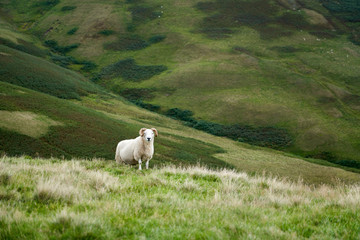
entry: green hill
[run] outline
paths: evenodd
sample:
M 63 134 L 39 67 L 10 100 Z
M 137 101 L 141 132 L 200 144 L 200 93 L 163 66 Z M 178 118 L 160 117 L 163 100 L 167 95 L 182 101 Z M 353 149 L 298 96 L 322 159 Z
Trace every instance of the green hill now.
M 71 102 L 9 84 L 0 82 L 1 102 L 0 130 L 1 134 L 0 145 L 2 151 L 14 155 L 28 154 L 32 156 L 42 156 L 46 157 L 55 156 L 68 158 L 77 157 L 93 157 L 113 159 L 117 143 L 121 140 L 137 136 L 139 130 L 145 123 L 138 122 L 130 123 L 121 120 L 121 114 L 118 119 Z M 173 161 L 178 164 L 195 164 L 199 161 L 214 167 L 230 167 L 232 166 L 212 156 L 213 154 L 224 152 L 221 148 L 189 138 L 162 133 L 163 137 L 159 139 L 157 148 L 161 154 L 153 162 L 157 163 Z M 127 103 L 117 101 L 125 107 Z
M 125 166 L 120 167 L 113 161 L 84 160 L 64 161 L 57 159 L 32 159 L 1 157 L 0 162 L 0 239 L 46 239 L 51 238 L 60 239 L 136 239 L 140 238 L 163 239 L 299 239 L 309 238 L 318 239 L 358 239 L 360 225 L 359 186 L 349 185 L 328 186 L 324 185 L 315 189 L 301 183 L 261 176 L 253 176 L 228 170 L 214 171 L 199 167 L 182 168 L 168 167 L 140 172 Z
M 168 110 L 176 108 L 193 114 L 187 124 L 214 134 L 257 145 L 271 147 L 309 157 L 320 158 L 346 166 L 358 167 L 360 159 L 360 105 L 359 64 L 360 48 L 357 44 L 360 30 L 355 1 L 309 1 L 305 0 L 203 1 L 189 0 L 172 2 L 160 0 L 75 2 L 71 1 L 25 1 L 13 0 L 2 3 L 3 12 L 24 31 L 36 35 L 49 46 L 54 54 L 68 54 L 78 59 L 94 62 L 99 67 L 91 69 L 93 81 L 144 107 L 165 114 Z M 69 68 L 78 69 L 75 64 L 69 64 Z
M 328 183 L 334 184 L 339 180 L 350 183 L 360 182 L 360 175 L 337 168 L 339 165 L 330 164 L 324 161 L 307 159 L 307 161 L 275 151 L 261 148 L 253 147 L 224 138 L 216 137 L 188 127 L 182 126 L 179 122 L 151 112 L 144 110 L 115 97 L 92 95 L 85 98 L 80 102 L 71 102 L 51 96 L 6 83 L 0 83 L 0 116 L 1 120 L 0 129 L 1 134 L 0 143 L 1 152 L 13 155 L 21 155 L 49 157 L 55 156 L 67 159 L 74 158 L 98 158 L 113 159 L 116 145 L 121 140 L 137 136 L 139 129 L 144 126 L 156 127 L 160 134 L 155 143 L 155 157 L 150 163 L 151 168 L 164 164 L 187 165 L 204 165 L 214 168 L 233 168 L 251 173 L 264 173 L 296 180 L 300 177 L 307 183 L 313 184 Z
M 189 31 L 187 37 L 204 45 L 220 47 L 196 56 L 199 66 L 193 60 L 183 59 L 183 63 L 164 61 L 159 58 L 151 58 L 150 49 L 161 58 L 174 55 L 161 54 L 161 49 L 174 48 L 179 53 L 184 46 L 178 45 L 176 36 L 171 44 L 167 34 L 151 34 L 139 41 L 139 36 L 145 36 L 145 32 L 138 32 L 142 28 L 157 21 L 161 24 L 163 19 L 153 19 L 154 6 L 129 2 L 121 4 L 103 3 L 105 8 L 129 10 L 133 15 L 124 31 L 133 31 L 138 34 L 121 38 L 119 42 L 129 44 L 126 48 L 136 48 L 132 50 L 108 50 L 108 46 L 116 46 L 106 41 L 120 32 L 105 28 L 96 33 L 100 42 L 104 43 L 104 55 L 91 57 L 80 54 L 85 43 L 65 42 L 73 37 L 83 37 L 80 26 L 61 40 L 60 33 L 54 42 L 55 31 L 49 31 L 43 47 L 35 36 L 22 32 L 31 25 L 26 24 L 18 31 L 11 25 L 1 19 L 0 32 L 1 43 L 0 50 L 1 72 L 0 93 L 1 103 L 0 150 L 6 154 L 49 157 L 53 156 L 67 158 L 79 157 L 113 159 L 116 143 L 125 138 L 135 137 L 140 127 L 156 127 L 161 133 L 156 142 L 156 153 L 151 167 L 167 163 L 189 165 L 201 164 L 213 168 L 228 167 L 254 174 L 263 172 L 295 180 L 302 176 L 305 182 L 313 184 L 334 183 L 339 179 L 345 182 L 359 182 L 359 175 L 348 171 L 358 172 L 357 150 L 358 139 L 357 112 L 340 100 L 336 100 L 338 106 L 347 110 L 338 119 L 323 114 L 320 104 L 310 108 L 306 100 L 313 99 L 319 89 L 317 84 L 307 99 L 294 89 L 288 93 L 277 87 L 270 87 L 265 80 L 258 84 L 251 84 L 246 88 L 233 88 L 226 77 L 219 81 L 213 79 L 213 85 L 194 81 L 184 84 L 185 88 L 173 84 L 179 71 L 194 71 L 201 75 L 200 66 L 212 71 L 205 74 L 208 82 L 215 76 L 233 76 L 234 85 L 241 69 L 233 65 L 249 57 L 238 53 L 243 48 L 236 48 L 217 59 L 225 40 L 208 38 L 207 34 Z M 23 21 L 32 22 L 31 29 L 24 32 L 38 34 L 46 19 L 57 11 L 60 17 L 72 16 L 86 5 L 66 5 L 66 1 L 43 1 L 39 6 L 33 2 L 12 1 L 1 4 L 5 17 L 16 22 Z M 239 97 L 238 92 L 247 89 L 250 93 L 246 99 L 253 98 L 252 107 L 262 107 L 268 111 L 273 110 L 265 104 L 271 103 L 270 99 L 283 97 L 281 111 L 272 113 L 271 118 L 264 118 L 262 124 L 256 124 L 256 117 L 248 117 L 246 121 L 236 111 L 244 107 L 235 103 Z M 324 158 L 332 162 L 308 158 L 304 159 L 272 150 L 247 145 L 238 141 L 290 151 L 312 157 Z M 180 5 L 183 10 L 191 8 L 203 18 L 201 3 L 194 5 L 189 3 Z M 96 82 L 133 101 L 134 105 L 99 87 Z M 269 94 L 276 93 L 268 99 L 253 92 L 256 87 Z M 329 84 L 329 89 L 344 97 L 349 93 Z M 225 107 L 233 114 L 234 121 L 227 120 L 227 115 L 218 113 Z M 185 109 L 180 98 L 175 101 L 171 100 L 176 95 L 187 101 L 190 111 Z M 206 104 L 197 100 L 205 92 L 210 94 Z M 290 109 L 288 105 L 296 95 L 299 102 L 293 104 L 299 108 Z M 291 121 L 282 115 L 291 110 L 296 120 Z M 87 5 L 87 10 L 82 13 L 85 18 L 95 2 Z M 150 14 L 147 19 L 136 17 L 137 13 Z M 304 141 L 302 146 L 308 150 L 299 150 L 299 137 Z M 270 58 L 263 56 L 261 62 L 274 62 Z M 186 12 L 174 12 L 173 20 Z M 256 72 L 247 64 L 249 76 Z M 224 71 L 220 70 L 229 64 L 235 67 Z M 150 112 L 135 105 L 157 111 L 162 114 Z M 221 120 L 215 121 L 211 116 L 219 114 Z M 171 30 L 185 35 L 185 29 Z M 224 101 L 235 101 L 231 104 L 219 104 Z M 96 83 L 89 82 L 85 77 L 91 77 Z M 225 59 L 232 55 L 234 62 Z M 201 112 L 206 113 L 206 118 L 199 116 Z M 277 72 L 269 65 L 269 72 Z M 163 116 L 165 114 L 182 122 Z M 285 62 L 283 56 L 277 61 Z M 216 52 L 213 59 L 207 58 Z M 160 10 L 167 5 L 159 5 Z M 196 48 L 188 53 L 196 53 Z M 312 79 L 305 83 L 313 84 Z M 167 24 L 177 25 L 171 21 Z M 101 59 L 108 61 L 105 65 Z M 157 91 L 165 91 L 163 95 Z M 216 70 L 210 70 L 216 65 Z

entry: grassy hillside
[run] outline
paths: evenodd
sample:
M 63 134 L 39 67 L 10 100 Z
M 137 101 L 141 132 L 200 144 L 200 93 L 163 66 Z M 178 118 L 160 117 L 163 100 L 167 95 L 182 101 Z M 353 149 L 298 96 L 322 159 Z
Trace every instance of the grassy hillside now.
M 294 182 L 263 176 L 252 176 L 227 170 L 213 171 L 199 167 L 184 168 L 168 167 L 139 172 L 130 168 L 116 165 L 113 161 L 85 160 L 68 161 L 1 157 L 0 162 L 0 239 L 17 239 L 21 238 L 34 239 L 62 238 L 110 239 L 118 238 L 125 239 L 143 238 L 160 239 L 207 239 L 211 238 L 222 239 L 302 239 L 306 238 L 323 239 L 358 239 L 360 224 L 359 185 L 338 185 L 333 187 L 324 185 L 314 189 L 300 182 Z
M 7 22 L 0 18 L 0 74 L 0 81 L 6 82 L 21 86 L 52 95 L 60 98 L 71 99 L 80 99 L 80 97 L 91 93 L 104 93 L 99 87 L 88 80 L 82 75 L 70 70 L 60 67 L 56 64 L 66 67 L 77 65 L 79 69 L 84 69 L 85 66 L 89 67 L 91 62 L 81 61 L 74 58 L 51 53 L 48 49 L 41 45 L 40 41 L 35 37 L 20 32 Z M 47 61 L 51 60 L 57 64 Z
M 0 81 L 6 82 L 31 89 L 65 99 L 78 99 L 82 96 L 93 93 L 101 93 L 101 89 L 97 86 L 89 81 L 81 75 L 72 71 L 60 67 L 43 59 L 3 45 L 0 45 Z
M 67 54 L 94 62 L 98 67 L 92 70 L 94 81 L 149 109 L 163 113 L 173 108 L 192 111 L 195 121 L 204 120 L 210 124 L 198 128 L 254 144 L 273 147 L 305 156 L 321 158 L 355 168 L 360 160 L 360 143 L 359 112 L 360 104 L 359 65 L 360 47 L 356 44 L 358 24 L 356 14 L 351 9 L 351 1 L 339 1 L 339 5 L 334 5 L 334 1 L 289 1 L 285 0 L 223 1 L 199 1 L 195 0 L 177 1 L 150 0 L 134 1 L 25 1 L 12 0 L 2 4 L 3 12 L 24 31 L 34 34 L 44 41 L 56 41 L 57 46 L 78 46 Z M 227 128 L 237 128 L 237 134 L 228 134 Z M 242 135 L 259 135 L 260 141 Z M 263 142 L 270 134 L 275 142 Z M 268 129 L 275 130 L 264 134 Z M 221 131 L 213 130 L 220 127 Z
M 29 34 L 25 34 L 18 31 L 17 31 L 16 27 L 3 19 L 3 15 L 0 18 L 0 41 L 1 45 L 5 45 L 10 47 L 30 54 L 36 56 L 44 57 L 46 54 L 46 49 L 42 46 L 41 41 L 37 38 Z
M 20 155 L 25 154 L 32 157 L 41 156 L 46 157 L 55 156 L 68 158 L 79 157 L 113 159 L 116 145 L 120 140 L 137 136 L 141 127 L 156 127 L 160 134 L 155 143 L 155 157 L 150 163 L 150 167 L 157 166 L 161 164 L 192 165 L 199 164 L 214 168 L 225 167 L 245 171 L 251 174 L 263 172 L 296 180 L 300 177 L 306 182 L 311 184 L 330 183 L 334 184 L 339 180 L 350 183 L 360 181 L 359 174 L 340 169 L 338 165 L 331 164 L 320 160 L 308 159 L 304 160 L 293 156 L 288 156 L 280 152 L 253 147 L 224 138 L 217 137 L 183 126 L 179 122 L 139 108 L 114 97 L 88 96 L 80 102 L 71 102 L 6 83 L 0 83 L 0 116 L 1 120 L 0 129 L 1 134 L 0 143 L 0 151 L 13 155 Z M 357 169 L 347 169 L 353 171 Z
M 55 156 L 68 158 L 75 157 L 95 157 L 113 159 L 117 143 L 121 140 L 137 136 L 140 128 L 144 126 L 152 126 L 140 122 L 128 123 L 121 120 L 121 114 L 118 119 L 109 117 L 104 114 L 87 107 L 82 107 L 74 103 L 13 85 L 0 82 L 1 103 L 0 107 L 1 117 L 0 133 L 1 131 L 0 147 L 1 151 L 14 155 L 27 154 L 33 156 L 42 156 L 46 157 Z M 162 133 L 162 137 L 157 142 L 157 149 L 161 154 L 152 163 L 173 162 L 187 164 L 195 164 L 199 161 L 214 167 L 232 167 L 228 164 L 212 156 L 213 154 L 223 152 L 222 148 L 193 139 Z M 122 102 L 123 106 L 128 106 Z
M 156 154 L 151 164 L 157 166 L 161 163 L 169 163 L 186 165 L 199 163 L 211 167 L 224 167 L 235 168 L 252 174 L 265 172 L 279 176 L 283 176 L 295 180 L 300 176 L 308 183 L 333 183 L 340 179 L 346 182 L 359 182 L 359 175 L 335 168 L 341 166 L 320 160 L 310 159 L 301 159 L 274 151 L 253 147 L 223 138 L 213 136 L 184 126 L 179 122 L 157 114 L 139 108 L 127 102 L 101 90 L 78 74 L 47 62 L 44 58 L 52 59 L 47 51 L 42 48 L 35 39 L 31 40 L 30 36 L 16 31 L 9 25 L 3 25 L 2 30 L 7 29 L 14 35 L 14 39 L 8 37 L 2 49 L 0 57 L 3 71 L 7 73 L 3 75 L 3 81 L 8 82 L 35 89 L 58 97 L 79 99 L 79 95 L 83 95 L 80 101 L 69 102 L 13 85 L 4 83 L 0 84 L 1 94 L 1 120 L 0 129 L 2 137 L 0 147 L 1 151 L 13 155 L 25 154 L 31 156 L 55 156 L 68 158 L 75 157 L 97 157 L 109 159 L 113 159 L 116 143 L 125 138 L 135 137 L 140 127 L 156 127 L 162 133 L 156 143 Z M 244 129 L 250 137 L 262 137 L 266 139 L 274 139 L 270 134 L 275 129 L 267 128 L 248 128 Z M 124 62 L 136 67 L 134 61 L 125 61 L 111 65 L 100 76 L 111 76 L 111 69 L 121 67 Z M 129 89 L 123 93 L 133 101 L 138 101 L 136 91 Z M 148 65 L 144 66 L 137 65 L 138 70 L 144 69 L 153 71 L 161 68 Z M 36 49 L 40 52 L 45 51 L 45 55 L 38 55 L 28 49 Z M 355 168 L 342 167 L 343 169 L 358 172 Z M 143 96 L 150 93 L 147 89 L 142 89 Z M 16 42 L 16 38 L 24 41 Z M 16 67 L 22 65 L 20 69 Z
M 94 96 L 84 98 L 79 104 L 102 112 L 108 116 L 129 123 L 146 124 L 150 126 L 154 126 L 161 132 L 170 134 L 173 136 L 180 136 L 198 140 L 205 143 L 217 146 L 224 152 L 213 155 L 223 161 L 229 163 L 237 169 L 251 174 L 258 173 L 268 173 L 284 177 L 295 180 L 300 176 L 308 183 L 335 183 L 339 179 L 348 182 L 356 182 L 360 179 L 358 174 L 347 172 L 333 167 L 341 167 L 341 165 L 332 164 L 326 161 L 308 158 L 302 159 L 298 157 L 269 149 L 251 146 L 222 137 L 218 137 L 181 125 L 181 122 L 175 121 L 152 112 L 146 111 L 135 106 L 126 105 L 122 102 L 116 99 L 103 99 L 99 97 Z M 358 172 L 358 169 L 343 167 L 343 169 Z M 162 155 L 160 151 L 156 153 Z M 178 153 L 182 156 L 181 152 Z

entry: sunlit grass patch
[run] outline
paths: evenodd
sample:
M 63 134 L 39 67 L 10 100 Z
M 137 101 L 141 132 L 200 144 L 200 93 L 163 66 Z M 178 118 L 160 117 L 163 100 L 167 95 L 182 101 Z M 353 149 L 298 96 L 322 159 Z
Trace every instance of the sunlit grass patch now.
M 71 203 L 72 202 L 74 198 L 76 193 L 74 192 L 76 191 L 74 187 L 65 181 L 64 183 L 65 179 L 57 178 L 53 178 L 51 179 L 40 179 L 37 185 L 37 188 L 35 193 L 34 194 L 34 200 L 38 201 L 42 203 L 48 203 L 54 201 L 62 201 L 67 203 Z
M 41 115 L 30 112 L 22 111 L 0 111 L 0 127 L 15 131 L 28 136 L 32 137 L 37 138 L 47 133 L 51 126 L 63 126 L 63 123 L 56 121 L 51 119 L 46 116 Z

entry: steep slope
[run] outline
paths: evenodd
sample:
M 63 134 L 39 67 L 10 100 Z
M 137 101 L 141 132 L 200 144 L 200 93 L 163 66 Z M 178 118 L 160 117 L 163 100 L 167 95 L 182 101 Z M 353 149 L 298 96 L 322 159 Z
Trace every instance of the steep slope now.
M 70 58 L 53 54 L 40 44 L 39 40 L 26 34 L 17 31 L 8 23 L 0 19 L 0 74 L 0 81 L 6 82 L 21 86 L 52 95 L 60 98 L 71 99 L 78 99 L 82 96 L 93 93 L 102 93 L 101 89 L 81 75 L 72 71 L 65 69 L 47 61 L 47 58 L 54 60 L 59 60 L 58 64 L 63 63 Z
M 60 98 L 69 99 L 80 99 L 81 96 L 87 95 L 93 93 L 100 93 L 101 89 L 97 86 L 89 81 L 81 75 L 72 71 L 60 67 L 41 58 L 1 45 L 0 46 L 0 81 L 6 82 L 49 94 Z
M 213 171 L 200 167 L 182 168 L 168 167 L 146 171 L 140 174 L 136 170 L 123 166 L 119 167 L 114 162 L 81 160 L 72 161 L 14 158 L 0 158 L 0 237 L 4 239 L 15 238 L 38 239 L 58 238 L 73 239 L 136 239 L 140 238 L 163 239 L 175 238 L 182 239 L 279 239 L 358 239 L 360 223 L 360 189 L 359 185 L 350 185 L 322 186 L 314 189 L 300 182 L 295 182 L 261 176 L 252 176 L 227 170 Z
M 1 101 L 0 116 L 1 121 L 0 128 L 1 135 L 0 142 L 1 152 L 16 155 L 27 154 L 33 156 L 42 156 L 46 157 L 55 156 L 68 158 L 81 157 L 113 159 L 117 142 L 130 137 L 136 137 L 139 130 L 145 123 L 127 123 L 118 119 L 112 118 L 89 108 L 79 106 L 71 102 L 6 83 L 0 82 Z M 212 156 L 213 154 L 223 152 L 222 148 L 193 139 L 162 133 L 163 137 L 157 141 L 157 149 L 160 153 L 152 163 L 171 162 L 178 164 L 195 164 L 199 161 L 213 167 L 230 167 L 232 166 Z M 124 107 L 128 105 L 122 103 Z
M 45 41 L 56 40 L 56 46 L 78 46 L 68 54 L 95 62 L 99 67 L 95 70 L 93 80 L 120 94 L 144 107 L 164 113 L 169 109 L 176 108 L 193 113 L 192 120 L 206 120 L 195 127 L 220 135 L 227 135 L 234 139 L 259 145 L 273 147 L 305 156 L 321 158 L 348 166 L 358 167 L 360 159 L 360 106 L 359 63 L 360 49 L 357 45 L 358 20 L 350 9 L 351 1 L 341 1 L 335 6 L 333 1 L 271 1 L 265 0 L 243 1 L 198 1 L 194 0 L 178 1 L 147 0 L 139 1 L 60 1 L 12 1 L 2 4 L 3 11 L 24 30 L 35 34 Z M 237 130 L 229 134 L 228 128 Z

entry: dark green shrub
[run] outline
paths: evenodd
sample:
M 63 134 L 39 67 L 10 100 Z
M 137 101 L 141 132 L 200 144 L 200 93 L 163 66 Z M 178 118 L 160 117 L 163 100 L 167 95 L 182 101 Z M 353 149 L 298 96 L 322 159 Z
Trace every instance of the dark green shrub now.
M 105 36 L 107 36 L 112 35 L 116 32 L 112 30 L 104 29 L 106 30 L 102 30 L 97 33 Z
M 139 25 L 158 18 L 162 16 L 162 12 L 158 11 L 155 11 L 155 9 L 159 9 L 159 7 L 152 4 L 146 3 L 145 4 L 143 0 L 127 0 L 126 3 L 130 5 L 128 9 L 131 13 L 132 20 L 127 26 L 127 31 L 129 32 L 133 32 L 135 31 L 137 26 Z
M 40 1 L 39 3 L 40 5 L 49 6 L 53 6 L 57 5 L 60 1 L 61 0 L 43 0 L 45 1 Z
M 145 100 L 149 100 L 153 98 L 154 97 L 153 92 L 155 91 L 154 89 L 144 88 L 126 88 L 119 91 L 118 91 L 120 95 L 124 97 L 130 101 Z
M 50 9 L 55 6 L 59 3 L 60 3 L 60 0 L 41 0 L 43 1 L 39 1 L 32 6 L 38 8 L 38 12 L 42 12 Z
M 224 125 L 216 123 L 206 121 L 202 120 L 197 120 L 192 117 L 193 113 L 188 110 L 183 110 L 176 108 L 169 109 L 165 114 L 175 119 L 182 120 L 189 126 L 199 130 L 204 131 L 213 135 L 227 137 L 234 140 L 244 142 L 255 145 L 279 149 L 290 145 L 292 141 L 292 138 L 288 132 L 284 129 L 273 127 L 255 127 L 244 125 L 234 124 L 236 125 Z
M 169 109 L 166 113 L 165 111 L 165 115 L 170 117 L 176 119 L 189 122 L 193 122 L 194 120 L 192 116 L 193 116 L 193 112 L 189 110 L 182 110 L 178 108 L 171 108 L 173 109 Z
M 151 45 L 152 44 L 158 43 L 162 41 L 167 37 L 163 35 L 156 35 L 151 37 L 150 37 L 148 41 Z
M 93 62 L 89 61 L 81 61 L 81 64 L 83 64 L 83 67 L 81 69 L 82 71 L 89 72 L 95 69 L 96 69 L 97 65 Z
M 74 43 L 76 44 L 72 44 L 67 46 L 58 46 L 57 50 L 60 54 L 61 53 L 65 54 L 73 50 L 74 49 L 78 48 L 80 44 L 78 43 Z
M 70 11 L 77 8 L 76 6 L 65 6 L 61 8 L 61 11 L 65 12 L 66 11 Z
M 71 56 L 54 55 L 51 55 L 51 60 L 55 63 L 63 67 L 67 67 L 71 64 L 77 64 L 79 63 L 76 59 Z
M 78 29 L 78 27 L 75 27 L 71 29 L 67 32 L 68 35 L 72 35 L 76 33 Z
M 319 152 L 321 153 L 312 154 L 305 156 L 308 157 L 313 158 L 322 159 L 335 164 L 343 166 L 348 167 L 359 169 L 360 169 L 360 162 L 355 160 L 349 159 L 340 159 L 330 152 Z
M 129 9 L 132 15 L 132 21 L 135 23 L 141 23 L 146 22 L 146 21 L 155 19 L 162 15 L 161 12 L 155 12 L 153 7 L 149 7 L 137 5 L 137 6 L 130 7 Z
M 210 1 L 200 2 L 195 5 L 197 9 L 207 14 L 207 15 L 199 25 L 198 32 L 206 34 L 207 37 L 214 39 L 221 39 L 229 37 L 239 28 L 245 26 L 251 27 L 259 32 L 262 39 L 272 39 L 293 34 L 293 29 L 304 28 L 314 30 L 318 27 L 312 25 L 307 22 L 302 12 L 294 11 L 284 11 L 284 9 L 278 1 L 258 0 L 249 1 L 247 0 L 224 0 L 217 0 L 215 1 Z
M 61 1 L 59 0 L 42 0 L 38 1 L 22 1 L 25 2 L 34 2 L 36 3 L 30 5 L 26 4 L 26 10 L 29 14 L 30 15 L 43 15 L 55 6 Z M 16 2 L 16 1 L 12 1 L 12 2 Z M 17 2 L 21 2 L 19 1 L 17 1 Z M 34 20 L 33 18 L 32 21 Z
M 292 27 L 293 28 L 302 29 L 311 28 L 310 24 L 307 22 L 303 14 L 297 11 L 288 11 L 290 12 L 286 12 L 281 16 L 277 19 L 278 23 L 284 26 Z
M 159 112 L 159 111 L 161 107 L 159 105 L 155 105 L 147 103 L 142 102 L 144 101 L 138 100 L 136 101 L 131 101 L 134 103 L 138 106 L 151 111 L 155 112 Z
M 355 160 L 347 159 L 343 159 L 345 160 L 337 160 L 333 162 L 339 165 L 353 168 L 360 169 L 360 162 Z
M 196 5 L 196 7 L 197 9 L 207 13 L 213 12 L 217 10 L 217 4 L 214 2 L 198 2 Z
M 118 39 L 117 41 L 110 43 L 106 43 L 104 46 L 105 49 L 117 51 L 132 51 L 139 50 L 145 48 L 149 46 L 149 43 L 139 36 L 137 35 L 126 35 L 128 36 L 123 36 Z
M 349 40 L 353 43 L 357 45 L 360 45 L 360 27 L 359 30 L 354 30 L 350 36 L 349 35 Z
M 236 125 L 223 125 L 215 123 L 204 121 L 197 121 L 193 126 L 194 128 L 205 131 L 214 135 L 220 136 L 224 136 L 238 141 L 260 146 L 273 148 L 278 149 L 288 146 L 291 144 L 292 139 L 288 132 L 284 129 L 277 128 L 273 127 L 255 127 L 244 125 L 234 124 Z
M 136 4 L 141 3 L 144 1 L 142 0 L 126 0 L 126 3 L 129 4 Z
M 47 40 L 44 42 L 45 46 L 49 47 L 51 50 L 52 51 L 63 55 L 77 48 L 80 44 L 73 44 L 66 46 L 59 46 L 57 42 L 58 41 L 52 40 Z
M 166 38 L 166 36 L 160 35 L 156 35 L 152 37 L 150 37 L 148 41 L 144 40 L 141 36 L 137 35 L 130 34 L 125 36 L 120 37 L 117 41 L 109 43 L 104 44 L 104 48 L 108 50 L 121 51 L 134 51 L 138 50 L 143 49 L 151 45 L 162 41 Z M 130 26 L 134 27 L 134 25 L 130 23 L 129 27 Z
M 137 65 L 133 59 L 124 59 L 126 60 L 121 60 L 115 63 L 108 66 L 104 67 L 98 75 L 93 78 L 93 81 L 96 81 L 100 79 L 109 79 L 121 76 L 124 80 L 139 81 L 149 79 L 154 76 L 168 69 L 167 67 L 162 65 L 155 65 L 145 66 Z
M 89 72 L 95 69 L 97 66 L 94 62 L 88 61 L 87 60 L 81 61 L 71 56 L 67 56 L 51 54 L 51 60 L 55 63 L 63 67 L 67 68 L 72 64 L 76 64 L 83 65 L 81 68 L 82 71 Z
M 198 120 L 200 121 L 196 121 L 189 125 L 199 130 L 204 131 L 213 135 L 220 136 L 224 136 L 223 130 L 224 130 L 222 125 L 220 124 L 210 122 L 202 120 Z
M 204 12 L 209 15 L 205 17 L 200 25 L 200 29 L 199 32 L 206 34 L 208 38 L 217 39 L 221 39 L 229 37 L 234 33 L 234 28 L 238 28 L 244 26 L 249 26 L 255 28 L 272 23 L 278 14 L 278 9 L 267 0 L 259 0 L 251 1 L 241 0 L 237 1 L 231 0 L 222 1 L 218 0 L 214 2 L 213 1 L 199 2 L 195 7 L 199 10 Z
M 58 46 L 58 45 L 57 41 L 53 40 L 47 40 L 44 42 L 46 46 L 50 48 L 54 48 Z
M 354 22 L 359 22 L 360 20 L 360 6 L 359 1 L 355 0 L 323 0 L 323 6 L 330 10 L 331 12 L 340 18 L 347 21 Z
M 127 26 L 127 31 L 130 32 L 134 32 L 136 29 L 136 25 L 133 23 L 129 23 Z

